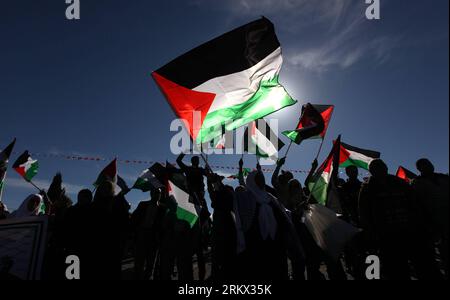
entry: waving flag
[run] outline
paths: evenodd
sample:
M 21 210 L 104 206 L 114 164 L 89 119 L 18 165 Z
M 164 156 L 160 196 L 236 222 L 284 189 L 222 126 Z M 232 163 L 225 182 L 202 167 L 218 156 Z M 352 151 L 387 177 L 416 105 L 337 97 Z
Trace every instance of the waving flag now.
M 259 120 L 251 122 L 246 129 L 244 135 L 244 151 L 246 152 L 255 154 L 260 157 L 276 157 L 279 151 L 285 144 L 281 141 L 270 127 L 268 123 L 263 120 L 265 119 L 259 119 Z
M 336 199 L 331 198 L 337 198 L 338 196 L 336 188 L 336 183 L 338 174 L 339 164 L 341 160 L 340 153 L 340 135 L 334 143 L 332 150 L 326 159 L 316 172 L 308 183 L 308 187 L 311 194 L 318 203 L 325 206 L 330 202 L 337 203 Z
M 21 155 L 20 155 L 13 165 L 13 169 L 18 173 L 27 181 L 31 181 L 33 177 L 37 174 L 39 166 L 38 161 L 31 158 L 28 151 L 26 151 Z
M 164 188 L 164 186 L 156 177 L 151 171 L 150 169 L 147 169 L 143 171 L 134 184 L 132 188 L 134 189 L 138 189 L 144 192 L 147 192 L 154 189 Z
M 114 183 L 115 185 L 117 182 L 117 159 L 115 159 L 109 163 L 100 173 L 98 176 L 97 180 L 95 181 L 94 186 L 99 186 L 102 182 L 106 181 L 110 181 Z
M 215 137 L 221 135 L 221 126 L 225 125 L 227 131 L 231 131 L 252 121 L 264 117 L 285 107 L 297 103 L 288 94 L 279 82 L 279 74 L 282 63 L 281 48 L 272 23 L 267 18 L 261 18 L 222 35 L 184 54 L 152 73 L 154 79 L 174 111 L 179 118 L 183 119 L 192 139 L 198 143 L 208 142 Z M 199 112 L 198 121 L 193 118 L 193 111 Z
M 401 166 L 399 166 L 397 172 L 396 171 L 396 176 L 402 179 L 408 183 L 411 183 L 412 180 L 417 177 L 417 175 L 411 171 Z
M 11 155 L 13 149 L 16 141 L 16 139 L 14 139 L 9 145 L 0 152 L 0 201 L 2 198 L 2 193 L 8 164 L 10 155 Z
M 302 108 L 302 114 L 296 129 L 288 131 L 284 131 L 283 134 L 297 144 L 306 139 L 322 139 L 325 137 L 332 114 L 334 109 L 334 105 L 313 105 L 307 102 Z
M 173 198 L 177 204 L 176 216 L 180 220 L 187 221 L 192 228 L 197 221 L 198 217 L 197 210 L 195 205 L 189 201 L 190 197 L 189 193 L 188 193 L 169 180 L 167 188 L 169 196 Z
M 368 167 L 371 161 L 375 159 L 380 158 L 380 153 L 376 151 L 368 150 L 355 147 L 345 143 L 341 142 L 341 159 L 340 168 L 344 168 L 351 165 L 368 170 Z

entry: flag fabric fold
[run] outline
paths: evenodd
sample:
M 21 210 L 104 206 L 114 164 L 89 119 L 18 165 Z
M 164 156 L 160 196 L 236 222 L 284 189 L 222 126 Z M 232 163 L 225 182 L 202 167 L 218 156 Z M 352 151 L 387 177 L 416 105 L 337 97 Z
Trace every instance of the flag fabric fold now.
M 277 157 L 279 151 L 286 145 L 282 142 L 264 119 L 260 119 L 250 123 L 247 127 L 244 133 L 244 137 L 243 141 L 244 145 L 244 152 L 255 154 L 260 157 Z
M 31 157 L 28 151 L 25 151 L 25 152 L 21 154 L 12 166 L 14 170 L 18 173 L 27 181 L 31 181 L 33 177 L 37 174 L 39 166 L 38 161 L 31 158 Z
M 368 170 L 370 162 L 375 159 L 380 158 L 380 152 L 355 147 L 345 143 L 341 142 L 341 150 L 340 154 L 341 158 L 340 168 L 344 168 L 348 166 L 355 166 L 363 169 Z
M 138 189 L 144 192 L 147 192 L 151 190 L 157 189 L 164 188 L 164 185 L 160 182 L 149 168 L 149 169 L 144 170 L 137 179 L 132 188 L 134 189 Z
M 95 187 L 98 187 L 102 182 L 106 181 L 110 181 L 114 183 L 115 184 L 117 184 L 117 160 L 116 158 L 108 164 L 100 173 L 97 178 L 97 179 L 94 184 Z
M 336 141 L 335 141 L 332 149 L 329 155 L 316 172 L 311 179 L 307 184 L 311 195 L 317 202 L 322 205 L 327 206 L 331 204 L 337 205 L 339 202 L 338 197 L 337 186 L 337 182 L 338 172 L 340 160 L 340 135 Z
M 302 111 L 300 119 L 298 124 L 295 130 L 290 130 L 282 132 L 282 133 L 296 144 L 300 144 L 303 140 L 310 139 L 322 139 L 325 137 L 332 114 L 334 110 L 334 105 L 315 105 L 308 103 L 302 106 Z
M 213 138 L 221 135 L 222 126 L 225 126 L 227 131 L 233 130 L 250 122 L 275 112 L 285 107 L 297 103 L 289 95 L 279 81 L 279 74 L 282 64 L 281 48 L 272 23 L 264 17 L 235 29 L 199 46 L 175 59 L 152 73 L 154 79 L 177 116 L 183 120 L 192 138 L 197 144 L 208 142 Z M 197 112 L 197 118 L 193 117 L 193 112 Z
M 190 197 L 189 193 L 178 186 L 173 182 L 169 179 L 167 186 L 168 195 L 173 198 L 173 199 L 177 204 L 176 213 L 177 219 L 188 222 L 191 228 L 194 226 L 198 219 L 197 207 L 190 201 Z

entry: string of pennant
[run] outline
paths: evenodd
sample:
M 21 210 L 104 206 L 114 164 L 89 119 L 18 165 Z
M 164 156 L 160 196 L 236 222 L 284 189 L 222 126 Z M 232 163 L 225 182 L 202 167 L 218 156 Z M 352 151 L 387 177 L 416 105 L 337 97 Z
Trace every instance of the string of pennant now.
M 112 160 L 113 158 L 110 159 L 98 156 L 86 156 L 67 154 L 42 153 L 41 153 L 35 152 L 29 154 L 33 157 L 40 158 L 48 158 L 50 159 L 54 158 L 75 161 L 102 161 L 106 162 Z M 145 165 L 149 166 L 157 162 L 152 160 L 125 159 L 117 159 L 117 163 L 128 164 Z M 209 163 L 208 164 L 211 168 L 221 170 L 233 170 L 238 171 L 240 167 L 234 166 L 213 165 Z M 306 170 L 288 169 L 282 169 L 293 173 L 300 173 L 307 174 L 310 172 Z M 276 169 L 272 168 L 262 168 L 262 171 L 267 173 L 272 172 Z

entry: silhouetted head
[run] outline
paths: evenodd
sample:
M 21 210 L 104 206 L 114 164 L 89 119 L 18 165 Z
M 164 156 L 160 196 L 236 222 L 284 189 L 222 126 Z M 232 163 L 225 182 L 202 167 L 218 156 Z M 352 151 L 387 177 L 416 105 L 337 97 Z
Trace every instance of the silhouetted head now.
M 95 201 L 100 200 L 106 200 L 111 198 L 114 197 L 115 193 L 115 186 L 113 182 L 109 181 L 103 181 L 97 188 L 97 190 L 95 194 Z
M 79 191 L 77 199 L 78 202 L 77 203 L 82 206 L 86 206 L 90 204 L 91 203 L 93 199 L 93 195 L 90 189 L 83 189 Z
M 379 179 L 386 177 L 388 174 L 388 168 L 384 161 L 380 159 L 373 159 L 369 165 L 369 171 L 374 178 Z
M 199 165 L 199 157 L 197 156 L 193 156 L 191 159 L 191 163 L 193 167 L 198 167 Z
M 345 168 L 346 174 L 350 180 L 356 180 L 358 176 L 358 168 L 355 166 L 349 166 Z
M 283 185 L 288 184 L 290 180 L 294 178 L 293 174 L 291 172 L 287 171 L 282 171 L 280 175 L 278 176 L 278 180 L 281 185 Z
M 289 194 L 292 196 L 298 194 L 302 194 L 303 192 L 302 186 L 300 182 L 296 179 L 291 179 L 288 184 L 289 184 Z
M 255 176 L 255 182 L 256 184 L 260 189 L 265 190 L 265 179 L 264 174 L 260 171 L 258 171 Z
M 420 158 L 416 163 L 417 170 L 421 173 L 422 176 L 428 176 L 433 174 L 434 172 L 434 167 L 432 163 L 427 159 L 425 158 Z

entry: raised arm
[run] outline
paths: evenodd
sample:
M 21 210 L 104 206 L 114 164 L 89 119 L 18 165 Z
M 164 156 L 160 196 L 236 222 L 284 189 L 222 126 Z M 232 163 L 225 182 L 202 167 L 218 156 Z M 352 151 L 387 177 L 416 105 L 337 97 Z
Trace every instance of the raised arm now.
M 315 172 L 317 168 L 318 164 L 318 162 L 316 158 L 312 163 L 311 169 L 310 170 L 305 180 L 305 187 L 309 188 L 308 187 L 308 184 L 311 178 Z
M 242 157 L 239 161 L 239 168 L 238 177 L 239 183 L 241 186 L 245 186 L 246 185 L 245 183 L 243 171 L 243 162 Z
M 281 158 L 282 159 L 277 160 L 277 164 L 276 169 L 275 169 L 271 179 L 272 187 L 276 189 L 278 188 L 279 184 L 278 179 L 279 173 L 281 169 L 285 162 L 285 157 Z
M 177 157 L 176 161 L 181 170 L 186 171 L 188 167 L 183 163 L 183 158 L 186 156 L 184 155 L 186 154 L 182 153 Z

